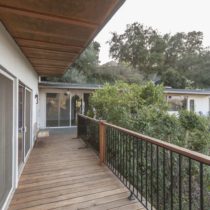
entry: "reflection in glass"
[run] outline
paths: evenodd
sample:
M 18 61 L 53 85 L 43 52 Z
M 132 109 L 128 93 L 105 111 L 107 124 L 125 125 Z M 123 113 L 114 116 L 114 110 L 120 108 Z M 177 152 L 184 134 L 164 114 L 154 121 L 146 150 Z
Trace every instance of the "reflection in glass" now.
M 23 86 L 19 85 L 19 91 L 18 110 L 19 108 L 18 117 L 18 164 L 20 170 L 22 163 L 23 165 L 24 157 L 24 96 L 25 90 Z
M 59 109 L 59 94 L 57 93 L 47 93 L 46 104 L 46 116 L 47 120 L 46 123 L 47 127 L 57 127 L 59 125 L 58 121 L 59 119 L 58 120 L 59 111 L 58 113 Z
M 88 93 L 84 93 L 84 113 L 86 116 L 89 108 L 89 100 L 90 94 Z
M 78 97 L 80 96 L 76 95 L 72 97 L 71 104 L 71 125 L 74 126 L 77 124 L 77 114 L 80 113 L 81 113 L 82 109 L 82 100 Z
M 13 141 L 12 143 L 13 137 L 13 86 L 13 82 L 4 76 L 0 74 L 0 94 L 1 98 L 0 103 L 0 209 L 2 209 L 2 207 L 10 192 L 12 187 L 12 163 Z
M 60 94 L 60 126 L 69 126 L 70 124 L 70 99 L 69 94 L 65 93 L 64 94 Z
M 70 126 L 70 97 L 68 93 L 47 93 L 46 110 L 46 123 L 47 127 L 53 127 Z
M 30 130 L 31 126 L 31 92 L 27 90 L 26 91 L 26 98 L 25 111 L 26 109 L 25 116 L 25 124 L 26 128 L 25 137 L 25 155 L 27 155 L 30 148 L 31 136 L 31 128 Z
M 168 112 L 169 111 L 179 111 L 183 109 L 186 109 L 187 107 L 187 97 L 183 96 L 168 96 L 167 99 L 168 104 L 169 108 Z

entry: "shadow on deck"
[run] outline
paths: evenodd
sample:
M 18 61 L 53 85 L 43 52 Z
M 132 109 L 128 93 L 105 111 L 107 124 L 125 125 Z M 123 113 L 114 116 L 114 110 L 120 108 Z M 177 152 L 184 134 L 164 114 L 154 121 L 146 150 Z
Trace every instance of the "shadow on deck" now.
M 45 210 L 48 209 L 65 209 L 76 210 L 81 209 L 102 210 L 109 209 L 130 210 L 145 209 L 137 200 L 130 201 L 128 200 L 129 192 L 111 172 L 106 166 L 99 166 L 99 161 L 94 151 L 90 148 L 83 148 L 85 145 L 83 141 L 78 139 L 73 138 L 73 135 L 65 134 L 57 134 L 55 133 L 49 137 L 45 138 L 39 140 L 32 152 L 21 176 L 18 188 L 15 193 L 9 208 L 10 210 L 15 209 Z

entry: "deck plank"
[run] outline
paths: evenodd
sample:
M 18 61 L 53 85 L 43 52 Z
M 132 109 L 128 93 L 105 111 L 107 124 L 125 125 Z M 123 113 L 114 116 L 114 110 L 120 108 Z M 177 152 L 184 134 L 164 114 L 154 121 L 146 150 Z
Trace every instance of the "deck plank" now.
M 129 194 L 128 190 L 122 184 L 111 172 L 106 166 L 100 166 L 98 158 L 95 153 L 91 148 L 83 148 L 85 145 L 82 140 L 72 138 L 72 136 L 63 134 L 65 135 L 54 135 L 38 141 L 38 143 L 33 150 L 25 167 L 21 176 L 19 184 L 10 205 L 9 210 L 19 210 L 23 209 L 38 210 L 57 209 L 76 210 L 80 209 L 91 210 L 119 209 L 120 210 L 129 209 L 133 210 L 144 209 L 140 203 L 135 200 L 129 201 L 127 198 Z

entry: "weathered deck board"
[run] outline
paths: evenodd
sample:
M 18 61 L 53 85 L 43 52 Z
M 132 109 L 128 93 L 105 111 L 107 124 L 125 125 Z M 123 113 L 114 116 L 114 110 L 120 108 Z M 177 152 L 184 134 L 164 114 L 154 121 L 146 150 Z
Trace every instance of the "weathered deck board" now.
M 131 201 L 127 199 L 129 192 L 111 172 L 106 166 L 99 166 L 99 161 L 94 151 L 90 148 L 83 148 L 84 144 L 81 140 L 75 139 L 68 135 L 54 135 L 41 140 L 40 140 L 33 150 L 21 176 L 18 188 L 16 191 L 9 208 L 10 210 L 25 209 L 37 210 L 56 209 L 76 210 L 80 209 L 89 210 L 104 210 L 109 209 L 118 210 L 141 210 L 145 209 L 137 200 Z

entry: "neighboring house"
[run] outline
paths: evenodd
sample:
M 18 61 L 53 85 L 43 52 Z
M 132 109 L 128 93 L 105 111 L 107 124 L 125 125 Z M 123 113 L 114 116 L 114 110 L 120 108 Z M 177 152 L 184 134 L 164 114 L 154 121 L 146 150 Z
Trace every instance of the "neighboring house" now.
M 38 83 L 39 76 L 56 76 L 64 74 L 68 66 L 73 63 L 117 10 L 124 2 L 124 0 L 100 1 L 96 0 L 86 1 L 82 0 L 70 1 L 58 1 L 54 0 L 48 1 L 9 0 L 0 2 L 0 209 L 3 210 L 7 209 L 12 196 L 18 185 L 19 178 L 35 141 L 38 128 L 38 113 L 40 108 L 39 98 L 45 100 L 43 95 L 46 90 L 41 88 L 41 92 L 39 94 Z M 64 111 L 65 106 L 63 98 L 60 105 L 60 112 Z M 48 100 L 54 100 L 55 94 L 47 95 Z M 65 118 L 63 123 L 66 125 L 69 118 Z M 76 95 L 80 95 L 80 92 L 75 92 Z M 60 117 L 66 115 L 63 112 Z M 73 90 L 70 90 L 71 94 L 73 94 Z M 78 100 L 78 107 L 80 106 Z
M 190 89 L 178 89 L 166 88 L 164 92 L 166 96 L 166 99 L 169 105 L 169 113 L 174 114 L 178 114 L 178 111 L 182 109 L 186 109 L 187 110 L 192 111 L 200 115 L 205 115 L 205 116 L 209 115 L 210 109 L 210 90 Z
M 40 82 L 39 85 L 39 127 L 42 128 L 69 127 L 76 126 L 76 117 L 78 112 L 81 113 L 86 114 L 87 112 L 90 93 L 97 89 L 102 87 L 101 85 L 91 84 L 74 84 L 68 83 Z

